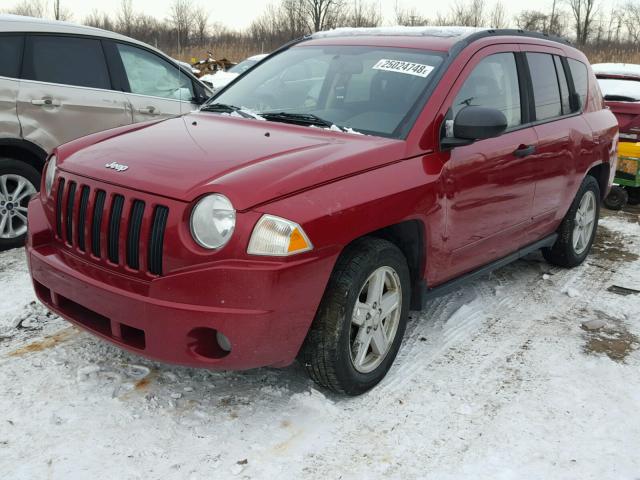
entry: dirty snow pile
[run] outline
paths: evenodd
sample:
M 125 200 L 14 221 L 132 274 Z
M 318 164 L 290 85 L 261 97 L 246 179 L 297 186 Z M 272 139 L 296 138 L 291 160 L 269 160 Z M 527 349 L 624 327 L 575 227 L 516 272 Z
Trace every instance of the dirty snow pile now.
M 123 352 L 49 314 L 34 299 L 21 249 L 0 254 L 0 479 L 28 479 L 301 479 L 387 479 L 637 479 L 640 474 L 640 344 L 640 295 L 630 290 L 640 286 L 640 214 L 628 213 L 605 214 L 593 253 L 582 267 L 570 271 L 548 266 L 537 253 L 432 303 L 425 311 L 413 313 L 399 357 L 382 385 L 360 398 L 345 398 L 317 390 L 297 364 L 285 369 L 262 369 L 246 372 L 216 372 L 168 366 Z

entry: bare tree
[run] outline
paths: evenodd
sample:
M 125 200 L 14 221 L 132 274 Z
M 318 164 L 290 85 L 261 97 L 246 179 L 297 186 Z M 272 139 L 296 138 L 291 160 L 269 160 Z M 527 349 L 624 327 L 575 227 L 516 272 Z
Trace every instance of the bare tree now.
M 209 13 L 204 7 L 200 6 L 194 10 L 193 16 L 194 20 L 195 30 L 197 36 L 198 42 L 201 47 L 205 45 L 209 27 Z
M 182 53 L 182 49 L 188 45 L 194 22 L 191 14 L 192 8 L 192 0 L 173 0 L 170 9 L 169 21 L 175 29 L 177 34 L 177 45 L 178 53 Z
M 72 19 L 73 15 L 71 11 L 67 8 L 61 6 L 61 0 L 53 0 L 53 15 L 55 20 L 64 21 L 68 21 Z
M 468 1 L 460 0 L 456 0 L 450 8 L 450 17 L 457 25 L 475 27 L 480 27 L 486 24 L 485 17 L 485 0 L 472 0 Z
M 589 37 L 592 33 L 593 22 L 598 10 L 598 0 L 567 0 L 573 17 L 576 40 L 579 45 L 585 45 Z
M 344 10 L 345 0 L 301 0 L 299 5 L 301 14 L 311 32 L 315 32 L 331 28 L 337 25 Z
M 382 15 L 378 6 L 374 3 L 361 0 L 353 0 L 351 8 L 347 15 L 346 24 L 353 27 L 376 27 L 382 25 Z
M 117 13 L 116 22 L 118 30 L 126 35 L 131 36 L 135 22 L 135 16 L 132 3 L 132 0 L 121 0 L 120 11 Z
M 504 4 L 499 0 L 494 4 L 494 6 L 490 13 L 490 20 L 489 25 L 491 28 L 498 29 L 506 28 L 508 26 L 506 18 L 506 10 Z
M 414 26 L 427 25 L 431 23 L 428 18 L 423 16 L 419 13 L 415 7 L 410 8 L 406 8 L 402 7 L 400 3 L 396 0 L 394 11 L 395 18 L 395 22 L 397 25 L 408 26 Z
M 18 15 L 28 16 L 32 17 L 43 18 L 46 14 L 46 6 L 43 0 L 23 0 L 7 11 L 7 13 Z

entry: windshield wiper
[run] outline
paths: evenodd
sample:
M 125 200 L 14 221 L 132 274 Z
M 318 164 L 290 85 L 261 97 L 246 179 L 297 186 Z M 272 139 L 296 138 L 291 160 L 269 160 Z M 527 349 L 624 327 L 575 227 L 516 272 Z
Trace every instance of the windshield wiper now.
M 220 103 L 214 103 L 203 105 L 200 109 L 200 111 L 210 112 L 217 113 L 232 113 L 234 112 L 246 118 L 256 118 L 256 116 L 249 113 L 245 111 L 240 107 L 233 105 L 226 104 Z
M 335 127 L 341 131 L 345 131 L 344 128 L 328 120 L 322 118 L 310 113 L 300 113 L 278 112 L 264 112 L 259 115 L 268 120 L 272 121 L 297 124 L 301 125 L 325 127 L 327 128 L 331 128 Z

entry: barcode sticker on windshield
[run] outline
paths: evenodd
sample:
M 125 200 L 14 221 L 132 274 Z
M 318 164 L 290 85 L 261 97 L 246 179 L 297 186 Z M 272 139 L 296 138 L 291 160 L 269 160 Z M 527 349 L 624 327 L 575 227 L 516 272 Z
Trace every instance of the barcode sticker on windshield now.
M 386 59 L 382 59 L 371 68 L 377 70 L 381 70 L 385 71 L 403 73 L 423 77 L 427 77 L 432 72 L 434 67 L 427 65 L 403 61 Z

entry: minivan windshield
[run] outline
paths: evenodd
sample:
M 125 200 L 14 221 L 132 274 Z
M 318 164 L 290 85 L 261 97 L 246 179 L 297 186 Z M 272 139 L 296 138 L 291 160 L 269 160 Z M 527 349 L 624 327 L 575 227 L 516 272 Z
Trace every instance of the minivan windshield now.
M 224 114 L 256 114 L 268 120 L 322 128 L 398 138 L 415 108 L 420 108 L 424 101 L 423 95 L 436 69 L 443 61 L 442 54 L 411 49 L 370 46 L 297 46 L 284 51 L 263 62 L 211 100 L 201 109 Z
M 609 78 L 599 78 L 598 82 L 604 96 L 605 100 L 613 101 L 617 101 L 640 102 L 640 80 L 632 80 Z

